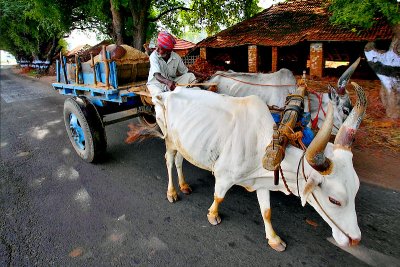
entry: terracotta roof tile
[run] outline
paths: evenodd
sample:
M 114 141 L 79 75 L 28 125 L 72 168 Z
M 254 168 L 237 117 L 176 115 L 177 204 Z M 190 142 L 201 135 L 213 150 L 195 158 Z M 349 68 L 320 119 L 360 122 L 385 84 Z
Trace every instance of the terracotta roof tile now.
M 287 46 L 294 45 L 302 41 L 372 41 L 378 39 L 390 40 L 392 36 L 392 32 L 390 26 L 383 21 L 379 21 L 372 29 L 358 33 L 354 32 L 350 30 L 331 25 L 329 21 L 329 15 L 326 6 L 326 1 L 320 0 L 295 0 L 274 5 L 258 14 L 252 18 L 237 24 L 215 35 L 205 39 L 197 44 L 197 47 L 211 47 L 218 48 L 245 45 L 280 46 Z
M 174 47 L 174 50 L 180 50 L 193 48 L 195 45 L 194 43 L 181 39 L 175 37 L 176 41 L 176 43 Z

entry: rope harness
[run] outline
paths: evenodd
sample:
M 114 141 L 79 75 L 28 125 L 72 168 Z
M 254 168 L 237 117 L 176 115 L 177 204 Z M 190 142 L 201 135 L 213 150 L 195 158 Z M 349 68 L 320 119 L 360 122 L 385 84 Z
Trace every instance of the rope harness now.
M 304 161 L 304 157 L 306 153 L 306 148 L 302 142 L 301 139 L 297 140 L 297 141 L 304 151 L 299 161 L 297 169 L 296 177 L 297 193 L 299 198 L 300 198 L 299 185 L 299 180 L 300 164 L 302 167 L 302 175 L 306 183 L 307 183 L 308 180 L 305 174 Z M 325 215 L 337 228 L 339 230 L 350 240 L 351 243 L 352 238 L 332 219 L 319 202 L 317 198 L 315 196 L 313 192 L 311 194 L 315 201 L 321 210 Z M 289 193 L 294 195 L 292 191 L 288 188 L 287 182 L 284 176 L 283 171 L 281 167 L 279 167 L 279 170 L 286 189 Z
M 299 161 L 297 169 L 296 177 L 297 193 L 298 197 L 300 197 L 299 182 L 299 177 L 300 165 L 302 165 L 302 174 L 306 184 L 308 180 L 305 174 L 304 165 L 304 157 L 307 149 L 302 140 L 303 135 L 301 131 L 296 132 L 288 125 L 282 122 L 281 125 L 287 128 L 291 132 L 282 131 L 278 134 L 284 134 L 291 144 L 295 146 L 299 147 L 304 151 Z M 316 203 L 325 215 L 350 241 L 352 240 L 350 236 L 332 219 L 319 202 L 312 191 L 312 195 Z M 289 194 L 293 194 L 288 185 L 282 169 L 279 164 L 279 172 L 285 187 Z M 274 179 L 276 179 L 276 171 L 274 174 Z M 277 183 L 274 184 L 277 185 Z
M 275 139 L 279 139 L 279 135 L 284 135 L 291 144 L 296 146 L 300 146 L 304 152 L 299 161 L 297 169 L 296 178 L 297 191 L 298 197 L 300 197 L 299 186 L 299 179 L 300 165 L 302 165 L 302 174 L 306 183 L 308 180 L 305 174 L 304 167 L 304 158 L 306 151 L 306 147 L 302 141 L 303 133 L 300 131 L 295 132 L 290 126 L 286 124 L 281 122 L 280 124 L 288 129 L 291 132 L 283 131 L 278 131 L 278 137 L 274 137 Z M 317 96 L 318 102 L 318 109 L 315 118 L 311 120 L 313 129 L 317 129 L 319 117 L 319 113 L 321 110 L 326 118 L 326 113 L 323 107 L 323 94 L 317 92 L 313 90 L 308 90 L 309 92 Z M 215 76 L 220 76 L 234 80 L 241 83 L 246 84 L 257 86 L 274 86 L 278 87 L 297 86 L 293 84 L 282 85 L 260 84 L 243 81 L 223 74 L 215 74 Z M 351 242 L 351 238 L 329 215 L 321 205 L 315 196 L 313 192 L 311 193 L 316 203 L 325 215 Z M 288 185 L 282 169 L 279 164 L 278 170 L 274 170 L 274 184 L 277 185 L 278 184 L 276 180 L 279 179 L 279 172 L 282 179 L 285 187 L 289 194 L 293 194 Z M 290 106 L 289 109 L 293 110 L 300 113 L 299 107 L 294 106 Z M 304 73 L 302 81 L 307 89 L 307 86 Z M 287 105 L 289 101 L 286 102 L 286 108 L 278 110 L 283 111 L 288 110 Z M 308 97 L 309 104 L 309 108 L 311 107 L 310 103 L 310 99 Z M 334 125 L 333 125 L 336 129 L 338 128 Z
M 273 87 L 271 86 L 278 87 L 284 87 L 293 86 L 297 86 L 297 84 L 291 84 L 279 85 L 267 84 L 263 84 L 253 83 L 245 81 L 232 77 L 229 76 L 221 73 L 217 73 L 213 76 L 219 76 L 227 78 L 241 83 L 251 85 L 258 86 Z
M 322 97 L 323 99 L 323 94 L 321 93 L 319 93 L 313 90 L 309 90 L 310 93 L 315 95 L 317 97 L 318 101 L 318 107 L 315 118 L 313 119 L 311 119 L 311 123 L 312 129 L 316 129 L 318 127 L 319 113 L 322 110 L 323 113 L 326 118 L 326 113 L 324 109 L 322 104 L 323 102 Z M 309 100 L 309 108 L 311 111 L 311 106 L 310 99 Z
M 319 116 L 319 112 L 322 111 L 325 117 L 326 113 L 323 106 L 323 93 L 319 93 L 314 90 L 308 88 L 305 78 L 304 76 L 300 83 L 303 83 L 306 87 L 308 92 L 315 95 L 317 97 L 318 101 L 318 107 L 315 118 L 311 119 L 311 123 L 312 129 L 317 129 L 318 125 Z M 297 84 L 286 84 L 282 85 L 264 84 L 254 83 L 241 80 L 227 75 L 222 73 L 217 73 L 213 75 L 213 77 L 218 76 L 219 76 L 230 79 L 236 81 L 240 83 L 256 86 L 273 87 L 282 87 L 297 86 Z M 284 109 L 285 108 L 281 109 L 275 106 L 269 107 L 271 106 L 268 106 L 270 110 L 272 110 L 283 111 Z M 309 105 L 309 109 L 311 112 L 311 105 L 310 100 L 308 97 Z M 338 131 L 338 129 L 334 124 L 334 126 Z

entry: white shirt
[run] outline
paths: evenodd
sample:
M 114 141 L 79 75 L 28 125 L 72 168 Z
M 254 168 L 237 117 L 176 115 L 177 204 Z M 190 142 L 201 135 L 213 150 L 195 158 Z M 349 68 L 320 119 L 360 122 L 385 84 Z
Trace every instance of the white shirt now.
M 164 77 L 168 79 L 173 80 L 178 76 L 187 73 L 188 69 L 183 62 L 180 56 L 176 53 L 172 51 L 170 57 L 167 62 L 158 54 L 155 49 L 150 56 L 150 68 L 147 85 L 155 84 L 159 84 L 161 83 L 155 79 L 154 74 L 159 73 Z

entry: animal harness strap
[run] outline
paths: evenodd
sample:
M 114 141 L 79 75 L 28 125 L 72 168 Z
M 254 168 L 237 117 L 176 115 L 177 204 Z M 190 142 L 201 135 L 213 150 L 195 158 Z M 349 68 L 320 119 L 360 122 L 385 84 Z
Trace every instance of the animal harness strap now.
M 352 239 L 349 234 L 346 233 L 331 217 L 325 210 L 322 206 L 318 200 L 315 196 L 313 192 L 311 194 L 313 197 L 316 203 L 319 207 L 321 210 L 326 216 L 337 228 L 339 230 L 350 240 L 352 240 Z M 305 153 L 303 153 L 303 155 L 300 160 L 302 163 L 302 173 L 303 177 L 306 182 L 308 181 L 306 175 L 305 176 L 304 159 Z M 300 162 L 299 163 L 300 165 Z M 300 198 L 300 195 L 299 196 Z
M 214 75 L 217 76 L 219 76 L 227 78 L 241 83 L 251 85 L 258 86 L 281 87 L 296 86 L 296 84 L 286 84 L 282 85 L 266 84 L 260 84 L 256 83 L 248 82 L 242 80 L 236 79 L 238 78 L 230 77 L 230 76 L 219 73 L 218 73 Z
M 323 101 L 322 99 L 323 95 L 322 93 L 320 94 L 317 92 L 312 90 L 308 90 L 311 91 L 309 92 L 317 96 L 318 102 L 318 107 L 317 112 L 315 118 L 311 120 L 313 130 L 314 129 L 316 129 L 318 125 L 319 116 L 319 112 L 321 109 L 325 117 L 326 115 L 326 113 L 324 109 L 322 103 L 323 105 Z M 311 110 L 311 107 L 308 108 Z

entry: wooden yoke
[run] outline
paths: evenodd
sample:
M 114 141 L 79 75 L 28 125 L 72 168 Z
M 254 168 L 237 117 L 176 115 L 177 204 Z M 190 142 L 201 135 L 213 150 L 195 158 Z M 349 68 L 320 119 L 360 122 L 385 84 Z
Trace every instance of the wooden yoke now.
M 296 124 L 299 117 L 303 113 L 304 107 L 304 103 L 305 87 L 299 86 L 297 89 L 296 94 L 287 96 L 287 99 L 285 108 L 282 117 L 281 122 L 278 126 L 274 124 L 274 129 L 273 138 L 270 144 L 267 146 L 265 154 L 263 158 L 263 167 L 270 171 L 274 171 L 274 184 L 278 186 L 279 180 L 279 171 L 280 165 L 285 155 L 285 149 L 289 142 L 289 137 L 294 133 L 293 130 Z

